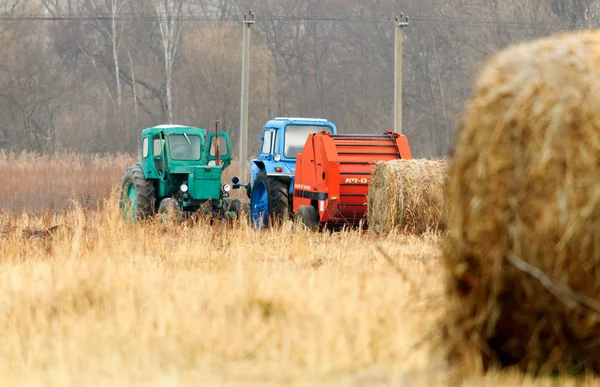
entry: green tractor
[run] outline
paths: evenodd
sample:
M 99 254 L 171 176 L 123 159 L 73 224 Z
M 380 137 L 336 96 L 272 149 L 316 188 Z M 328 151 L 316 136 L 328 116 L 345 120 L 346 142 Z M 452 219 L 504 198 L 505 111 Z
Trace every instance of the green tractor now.
M 227 132 L 218 132 L 218 120 L 214 133 L 207 134 L 206 129 L 175 125 L 162 125 L 142 130 L 142 161 L 127 168 L 122 178 L 120 207 L 122 216 L 127 220 L 134 221 L 155 213 L 183 215 L 198 213 L 222 219 L 240 217 L 241 205 L 238 199 L 233 200 L 228 196 L 232 186 L 222 183 L 222 172 L 231 164 L 230 141 Z

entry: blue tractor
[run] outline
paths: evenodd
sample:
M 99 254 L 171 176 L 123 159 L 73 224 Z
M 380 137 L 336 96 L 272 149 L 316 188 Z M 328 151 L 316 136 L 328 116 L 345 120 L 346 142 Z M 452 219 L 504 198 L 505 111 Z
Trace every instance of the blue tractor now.
M 251 182 L 245 186 L 250 202 L 250 218 L 255 227 L 261 229 L 271 224 L 289 219 L 289 215 L 292 211 L 292 205 L 297 154 L 301 153 L 309 134 L 324 131 L 337 134 L 336 126 L 326 119 L 278 117 L 265 123 L 260 152 L 257 158 L 250 161 L 250 170 Z M 234 188 L 240 187 L 239 180 L 235 177 Z

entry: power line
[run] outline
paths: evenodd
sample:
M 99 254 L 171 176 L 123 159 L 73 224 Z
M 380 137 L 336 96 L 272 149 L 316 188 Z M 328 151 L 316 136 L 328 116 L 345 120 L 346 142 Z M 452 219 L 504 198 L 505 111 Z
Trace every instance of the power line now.
M 574 30 L 579 28 L 568 27 L 543 23 L 508 20 L 473 19 L 437 17 L 433 16 L 412 16 L 411 20 L 421 24 L 454 27 L 452 28 L 491 27 L 503 27 L 509 29 L 548 30 Z M 370 17 L 358 16 L 339 16 L 277 15 L 255 16 L 257 22 L 264 21 L 268 22 L 287 21 L 328 22 L 363 23 L 388 23 L 393 21 L 393 17 L 387 16 L 374 16 Z M 104 15 L 40 15 L 0 15 L 0 21 L 93 21 L 112 20 L 112 16 Z M 203 15 L 181 15 L 170 18 L 173 20 L 182 21 L 229 22 L 242 21 L 242 18 L 234 17 L 228 17 L 222 18 Z M 156 21 L 166 17 L 166 16 L 153 13 L 123 13 L 113 19 L 120 21 Z

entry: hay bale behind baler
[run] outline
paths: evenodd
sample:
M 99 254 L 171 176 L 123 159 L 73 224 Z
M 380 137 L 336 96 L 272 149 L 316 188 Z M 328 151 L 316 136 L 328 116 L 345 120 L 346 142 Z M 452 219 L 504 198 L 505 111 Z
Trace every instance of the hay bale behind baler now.
M 446 160 L 434 160 L 420 159 L 404 160 L 403 159 L 377 163 L 374 167 L 369 185 L 368 206 L 367 220 L 369 229 L 376 232 L 383 232 L 398 228 L 411 232 L 418 233 L 429 231 L 440 231 L 444 228 L 442 213 L 444 187 L 447 174 L 447 165 Z
M 600 370 L 600 362 L 600 188 L 600 32 L 564 34 L 511 47 L 498 54 L 488 62 L 478 77 L 476 91 L 467 108 L 450 164 L 446 201 L 448 236 L 442 253 L 447 277 L 448 309 L 445 318 L 445 338 L 448 346 L 447 357 L 451 362 L 458 359 L 467 369 L 477 365 L 517 366 L 526 371 L 554 370 Z

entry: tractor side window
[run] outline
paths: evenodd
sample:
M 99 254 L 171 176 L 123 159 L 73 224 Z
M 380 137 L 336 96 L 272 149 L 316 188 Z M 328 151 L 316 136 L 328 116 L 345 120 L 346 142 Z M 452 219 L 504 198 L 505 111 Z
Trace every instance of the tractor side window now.
M 160 138 L 154 138 L 153 141 L 153 156 L 160 156 L 162 153 L 162 143 Z
M 149 144 L 148 137 L 145 137 L 143 140 L 143 158 L 146 158 L 148 156 L 149 152 L 148 146 Z
M 272 147 L 273 131 L 269 130 L 264 132 L 262 150 L 261 148 L 261 153 L 266 154 L 270 154 L 271 152 Z
M 162 175 L 163 172 L 166 167 L 166 160 L 163 160 L 162 157 L 156 157 L 162 155 L 162 144 L 163 144 L 162 140 L 158 135 L 154 135 L 152 139 L 153 141 L 153 147 L 152 152 L 154 159 L 154 165 L 158 174 L 158 175 Z
M 225 137 L 220 136 L 218 137 L 219 141 L 219 150 L 220 156 L 228 155 L 227 154 L 226 141 Z M 216 140 L 215 142 L 216 137 L 211 138 L 210 152 L 210 156 L 216 156 Z

